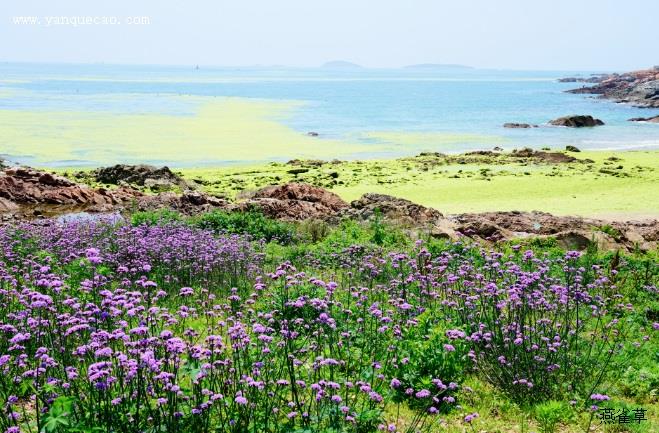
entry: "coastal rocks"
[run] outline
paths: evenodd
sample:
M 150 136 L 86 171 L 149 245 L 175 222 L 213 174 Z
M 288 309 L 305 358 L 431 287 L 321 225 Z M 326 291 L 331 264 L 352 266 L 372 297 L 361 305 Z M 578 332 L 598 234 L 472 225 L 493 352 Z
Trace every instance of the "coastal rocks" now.
M 325 189 L 302 183 L 290 183 L 285 185 L 266 187 L 256 192 L 248 199 L 234 205 L 229 206 L 229 210 L 237 210 L 242 211 L 257 208 L 267 216 L 278 219 L 289 220 L 326 219 L 348 207 L 348 204 L 337 195 Z
M 659 68 L 655 66 L 654 68 L 618 74 L 616 73 L 604 76 L 594 86 L 585 86 L 576 89 L 568 90 L 569 93 L 580 94 L 588 94 L 599 95 L 600 98 L 609 99 L 622 103 L 629 103 L 635 106 L 642 107 L 659 107 Z
M 180 177 L 174 173 L 166 166 L 159 168 L 145 164 L 135 165 L 118 164 L 113 166 L 98 168 L 92 172 L 95 181 L 106 184 L 121 185 L 133 185 L 147 188 L 153 191 L 163 191 L 170 190 L 176 187 L 184 189 L 192 189 L 190 185 Z
M 436 224 L 443 216 L 440 212 L 434 209 L 425 207 L 407 200 L 383 194 L 369 193 L 363 195 L 360 199 L 351 202 L 350 207 L 340 214 L 340 216 L 354 218 L 362 221 L 366 221 L 374 219 L 378 213 L 385 219 L 400 225 L 411 227 L 432 226 Z
M 566 151 L 571 152 L 575 152 L 573 153 L 580 152 L 581 152 L 580 149 L 575 146 L 571 145 L 567 145 L 565 148 Z
M 77 208 L 88 207 L 98 210 L 107 210 L 119 204 L 132 200 L 142 195 L 138 191 L 122 188 L 111 191 L 104 189 L 95 189 L 82 185 L 77 184 L 63 177 L 25 167 L 12 167 L 0 172 L 0 197 L 4 200 L 0 206 L 0 212 L 20 212 L 24 207 L 35 208 L 41 205 L 54 205 L 62 207 L 73 207 Z
M 565 83 L 599 83 L 606 78 L 609 74 L 593 74 L 588 77 L 569 77 L 558 79 L 558 82 Z
M 600 126 L 605 124 L 601 119 L 597 119 L 590 115 L 569 115 L 571 116 L 566 116 L 555 119 L 549 122 L 551 125 L 575 128 Z
M 504 123 L 503 126 L 504 128 L 519 129 L 523 129 L 536 128 L 539 126 L 526 123 L 516 123 L 510 122 L 508 123 Z
M 649 251 L 657 248 L 659 237 L 659 221 L 654 220 L 622 222 L 611 222 L 595 219 L 572 216 L 557 216 L 543 212 L 529 212 L 511 211 L 509 212 L 493 212 L 455 215 L 450 217 L 454 222 L 458 231 L 469 237 L 477 236 L 482 239 L 487 240 L 487 236 L 499 240 L 503 239 L 508 240 L 531 237 L 548 238 L 555 239 L 558 244 L 564 248 L 582 250 L 587 248 L 591 245 L 595 245 L 602 250 L 613 250 L 620 249 L 632 251 L 638 248 L 643 251 Z
M 147 195 L 140 197 L 132 204 L 134 209 L 142 211 L 151 211 L 163 209 L 171 209 L 185 215 L 194 215 L 218 209 L 225 209 L 229 207 L 230 203 L 224 199 L 212 196 L 195 191 L 187 191 L 181 194 L 177 194 L 173 192 L 165 192 L 153 195 Z
M 644 122 L 655 123 L 659 123 L 659 115 L 656 115 L 656 116 L 644 118 L 643 117 L 639 117 L 628 119 L 628 121 L 637 122 Z
M 568 163 L 579 161 L 578 159 L 560 152 L 555 152 L 539 151 L 528 148 L 524 148 L 520 149 L 514 149 L 510 155 L 515 158 L 532 159 L 541 162 L 553 164 Z

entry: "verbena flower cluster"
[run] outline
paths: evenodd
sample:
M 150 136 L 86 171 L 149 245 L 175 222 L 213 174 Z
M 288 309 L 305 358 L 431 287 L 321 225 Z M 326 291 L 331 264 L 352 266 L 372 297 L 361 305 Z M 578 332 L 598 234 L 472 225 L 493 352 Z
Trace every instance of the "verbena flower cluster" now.
M 263 253 L 263 244 L 238 235 L 224 236 L 178 223 L 135 227 L 112 221 L 58 223 L 47 221 L 0 228 L 0 427 L 7 432 L 67 431 L 176 432 L 390 431 L 395 432 L 436 431 L 442 415 L 456 406 L 464 372 L 472 369 L 519 400 L 569 395 L 586 399 L 595 394 L 613 354 L 622 347 L 624 312 L 632 307 L 618 303 L 616 287 L 599 267 L 582 268 L 578 252 L 554 260 L 519 251 L 508 256 L 458 244 L 434 256 L 419 244 L 413 253 L 390 253 L 355 247 L 331 255 L 339 265 L 330 271 L 308 265 L 270 264 Z M 464 422 L 471 423 L 479 414 L 467 414 Z

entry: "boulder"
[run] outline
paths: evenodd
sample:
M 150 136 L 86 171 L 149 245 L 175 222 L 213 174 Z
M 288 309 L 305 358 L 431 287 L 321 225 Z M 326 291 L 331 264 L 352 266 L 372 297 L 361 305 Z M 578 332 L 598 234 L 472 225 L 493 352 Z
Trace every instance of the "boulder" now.
M 115 185 L 130 185 L 141 186 L 156 191 L 165 191 L 177 187 L 189 190 L 192 186 L 165 166 L 159 168 L 149 165 L 134 165 L 118 164 L 113 166 L 99 168 L 91 172 L 96 182 Z
M 348 207 L 348 204 L 337 195 L 322 188 L 302 183 L 291 183 L 284 185 L 266 187 L 256 192 L 248 199 L 230 207 L 233 210 L 246 210 L 258 207 L 266 216 L 279 219 L 290 220 L 327 219 Z
M 140 197 L 131 205 L 138 210 L 143 211 L 150 211 L 164 209 L 171 209 L 185 215 L 194 215 L 218 209 L 230 209 L 230 203 L 224 199 L 212 196 L 195 191 L 187 191 L 181 194 L 177 194 L 173 192 L 164 192 L 153 195 L 147 195 Z
M 580 149 L 575 146 L 569 145 L 567 145 L 565 149 L 566 151 L 571 152 L 581 152 Z
M 457 226 L 457 231 L 465 236 L 473 238 L 480 239 L 487 241 L 496 242 L 512 239 L 513 235 L 511 231 L 502 227 L 497 224 L 487 220 L 474 220 Z
M 0 196 L 3 200 L 0 206 L 0 211 L 5 213 L 18 212 L 27 207 L 32 208 L 43 206 L 58 206 L 64 210 L 68 208 L 88 208 L 92 210 L 105 210 L 119 204 L 128 202 L 142 195 L 139 191 L 122 188 L 111 191 L 104 189 L 94 189 L 84 185 L 77 184 L 65 178 L 60 176 L 26 167 L 12 167 L 0 172 Z
M 604 122 L 599 119 L 594 118 L 590 115 L 569 115 L 571 116 L 566 116 L 555 119 L 549 122 L 551 125 L 558 126 L 571 127 L 571 128 L 590 127 L 604 125 Z
M 363 221 L 372 220 L 378 212 L 387 220 L 396 224 L 411 227 L 423 227 L 434 226 L 444 216 L 438 211 L 412 202 L 408 200 L 395 197 L 383 194 L 368 193 L 363 195 L 360 199 L 351 202 L 350 207 L 343 212 L 341 216 L 348 216 Z

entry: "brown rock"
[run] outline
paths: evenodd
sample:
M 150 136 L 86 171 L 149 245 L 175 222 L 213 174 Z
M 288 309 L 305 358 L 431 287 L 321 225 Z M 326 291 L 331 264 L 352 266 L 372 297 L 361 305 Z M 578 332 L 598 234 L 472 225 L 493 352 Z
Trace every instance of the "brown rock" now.
M 555 119 L 549 122 L 551 125 L 558 126 L 570 127 L 574 128 L 589 127 L 604 125 L 604 122 L 589 115 L 569 115 L 571 116 L 566 116 Z
M 644 107 L 659 107 L 659 75 L 656 68 L 629 72 L 621 74 L 614 73 L 602 77 L 596 85 L 592 86 L 583 86 L 580 88 L 568 90 L 569 93 L 582 94 L 590 94 L 599 95 L 600 98 L 609 99 L 619 102 L 629 103 L 635 106 Z
M 266 215 L 273 218 L 288 220 L 327 219 L 349 206 L 337 195 L 325 189 L 302 183 L 290 183 L 285 185 L 266 187 L 253 194 L 251 198 L 229 207 L 234 210 L 246 210 L 254 208 L 258 208 Z
M 342 213 L 343 216 L 347 216 L 364 221 L 373 219 L 378 211 L 386 219 L 397 224 L 413 227 L 432 226 L 436 225 L 442 217 L 441 213 L 434 209 L 425 207 L 407 200 L 383 194 L 367 193 L 359 199 L 352 202 L 349 209 Z

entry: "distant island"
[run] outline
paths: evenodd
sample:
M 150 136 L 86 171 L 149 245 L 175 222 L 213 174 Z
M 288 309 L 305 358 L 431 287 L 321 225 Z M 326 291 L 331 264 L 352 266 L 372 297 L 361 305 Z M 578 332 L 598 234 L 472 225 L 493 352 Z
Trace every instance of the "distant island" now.
M 442 69 L 453 70 L 474 69 L 473 67 L 464 65 L 456 64 L 442 64 L 426 63 L 421 64 L 417 64 L 405 66 L 404 69 L 427 70 L 437 70 Z
M 330 61 L 325 63 L 321 66 L 322 68 L 337 69 L 360 69 L 364 68 L 360 65 L 351 62 L 338 60 L 336 61 Z

